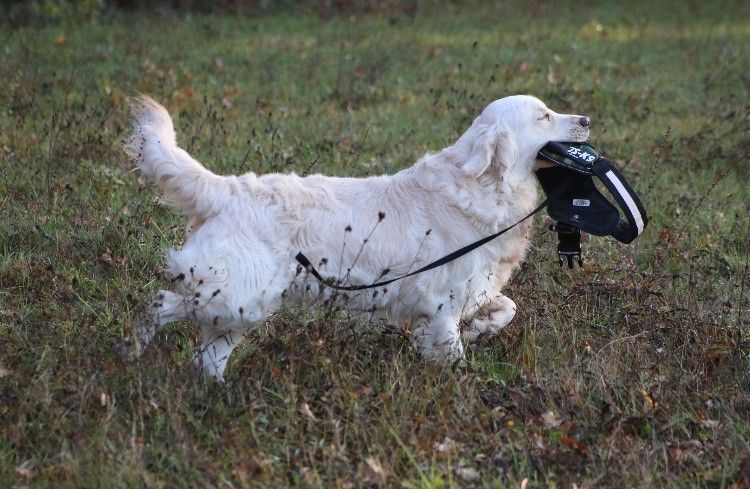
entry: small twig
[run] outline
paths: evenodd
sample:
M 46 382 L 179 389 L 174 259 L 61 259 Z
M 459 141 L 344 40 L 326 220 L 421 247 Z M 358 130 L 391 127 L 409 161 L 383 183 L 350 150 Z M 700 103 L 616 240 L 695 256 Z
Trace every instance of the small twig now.
M 338 270 L 336 274 L 340 277 L 341 275 L 341 269 L 343 265 L 343 260 L 347 242 L 346 236 L 350 233 L 351 233 L 352 229 L 351 225 L 347 225 L 345 228 L 345 237 L 342 244 L 342 247 L 339 260 L 339 266 Z M 339 280 L 339 283 L 341 283 L 341 280 Z
M 240 163 L 240 168 L 239 166 L 240 172 L 247 162 L 249 158 L 251 149 L 249 147 L 248 149 L 245 153 Z M 248 146 L 250 146 L 251 142 L 252 141 L 248 140 Z
M 600 353 L 614 344 L 619 342 L 636 338 L 650 333 L 650 331 L 642 331 L 642 332 L 632 335 L 617 338 L 611 341 L 598 350 L 594 354 L 592 358 L 596 358 Z
M 385 215 L 383 212 L 380 212 L 378 216 L 378 220 L 373 227 L 367 236 L 363 241 L 351 265 L 347 268 L 347 272 L 343 279 L 339 282 L 342 283 L 348 279 L 350 275 L 351 270 L 353 269 L 362 253 L 362 252 L 372 236 L 374 232 L 380 223 L 384 219 Z M 382 273 L 380 279 L 383 275 Z
M 208 97 L 204 94 L 203 101 L 204 107 L 206 107 L 206 116 L 199 119 L 199 123 L 194 132 L 190 140 L 186 149 L 190 154 L 193 151 L 194 145 L 197 140 L 199 134 L 202 130 L 204 126 L 206 119 L 210 118 L 211 110 L 210 105 L 208 101 Z
M 412 270 L 413 267 L 417 264 L 418 260 L 418 255 L 427 239 L 432 233 L 432 229 L 428 229 L 425 233 L 415 253 L 412 261 L 407 269 L 403 274 L 409 274 Z M 402 304 L 403 295 L 399 294 L 397 300 L 397 304 L 400 305 Z
M 663 137 L 657 147 L 658 149 L 655 155 L 656 159 L 656 164 L 651 165 L 650 178 L 650 183 L 647 189 L 647 193 L 651 194 L 658 180 L 656 177 L 657 172 L 657 168 L 661 168 L 663 166 L 664 154 L 666 150 L 668 139 L 671 133 L 672 129 L 670 125 L 667 129 Z
M 743 308 L 742 308 L 745 285 L 748 276 L 749 268 L 748 262 L 750 255 L 750 239 L 748 239 L 746 243 L 746 256 L 744 270 L 742 274 L 741 280 L 740 291 L 738 302 L 738 311 L 737 322 L 738 330 L 741 331 L 742 324 L 742 320 Z
M 301 173 L 301 176 L 304 177 L 308 176 L 311 170 L 318 162 L 319 161 L 317 157 L 309 163 L 303 170 Z
M 674 238 L 673 243 L 677 243 L 682 237 L 686 230 L 687 226 L 697 209 L 701 207 L 706 198 L 711 194 L 722 180 L 728 175 L 730 171 L 736 169 L 737 161 L 735 161 L 727 168 L 719 174 L 708 188 L 699 198 L 697 202 L 690 210 L 683 220 L 683 224 L 679 229 Z

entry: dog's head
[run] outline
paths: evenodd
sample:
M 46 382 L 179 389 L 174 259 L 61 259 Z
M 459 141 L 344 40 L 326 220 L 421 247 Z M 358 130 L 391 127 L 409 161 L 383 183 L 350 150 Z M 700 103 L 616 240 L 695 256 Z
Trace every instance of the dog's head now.
M 589 136 L 590 118 L 581 115 L 559 114 L 553 111 L 537 98 L 525 95 L 504 97 L 489 104 L 457 143 L 467 150 L 467 155 L 462 163 L 462 168 L 468 175 L 477 177 L 494 168 L 501 175 L 507 171 L 522 173 L 534 171 L 537 153 L 548 141 L 569 142 L 585 142 Z

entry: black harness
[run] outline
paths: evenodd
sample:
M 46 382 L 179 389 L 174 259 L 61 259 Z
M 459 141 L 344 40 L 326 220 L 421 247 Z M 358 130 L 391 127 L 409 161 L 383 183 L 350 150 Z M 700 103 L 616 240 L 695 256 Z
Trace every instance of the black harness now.
M 536 175 L 548 197 L 548 214 L 558 222 L 549 227 L 559 236 L 558 253 L 560 264 L 566 260 L 571 269 L 575 258 L 581 266 L 580 230 L 596 236 L 611 236 L 623 243 L 629 243 L 642 233 L 648 222 L 645 210 L 636 193 L 610 161 L 599 155 L 593 147 L 587 144 L 550 142 L 539 153 L 540 158 L 555 163 L 556 166 L 537 170 Z M 594 185 L 593 175 L 597 177 L 617 201 L 617 208 Z M 618 206 L 625 218 L 621 218 Z
M 618 171 L 589 145 L 576 143 L 560 143 L 550 142 L 539 153 L 538 157 L 560 165 L 538 170 L 536 174 L 548 198 L 527 215 L 512 225 L 455 251 L 412 272 L 390 279 L 364 285 L 343 286 L 333 278 L 324 279 L 301 251 L 295 256 L 296 260 L 319 281 L 336 290 L 355 291 L 384 286 L 396 281 L 439 267 L 468 253 L 507 232 L 546 207 L 550 216 L 557 221 L 550 228 L 559 233 L 558 253 L 560 264 L 566 259 L 571 269 L 576 258 L 581 266 L 580 230 L 599 236 L 610 235 L 624 243 L 629 243 L 643 231 L 647 222 L 646 212 L 636 194 Z M 592 176 L 598 177 L 615 198 L 626 219 L 621 219 L 616 207 L 601 194 L 594 184 Z

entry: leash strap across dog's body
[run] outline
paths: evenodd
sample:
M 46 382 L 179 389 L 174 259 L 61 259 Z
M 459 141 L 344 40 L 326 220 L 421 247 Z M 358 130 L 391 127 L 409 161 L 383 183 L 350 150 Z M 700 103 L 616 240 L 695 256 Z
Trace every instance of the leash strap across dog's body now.
M 302 252 L 298 253 L 295 258 L 306 270 L 322 283 L 336 290 L 355 291 L 384 286 L 399 280 L 431 270 L 450 262 L 470 252 L 505 233 L 509 231 L 524 221 L 542 210 L 547 204 L 546 198 L 539 206 L 523 218 L 512 225 L 500 231 L 463 247 L 417 270 L 395 278 L 366 285 L 342 286 L 334 284 L 332 277 L 327 280 L 322 277 L 309 260 Z

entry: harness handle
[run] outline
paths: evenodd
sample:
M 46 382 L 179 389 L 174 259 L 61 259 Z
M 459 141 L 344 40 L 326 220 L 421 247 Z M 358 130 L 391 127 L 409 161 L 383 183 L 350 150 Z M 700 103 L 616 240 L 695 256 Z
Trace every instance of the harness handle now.
M 612 236 L 619 241 L 625 244 L 630 243 L 643 232 L 648 221 L 645 209 L 637 195 L 627 182 L 621 173 L 605 158 L 599 157 L 592 166 L 592 171 L 606 187 L 615 198 L 627 221 L 620 220 Z

